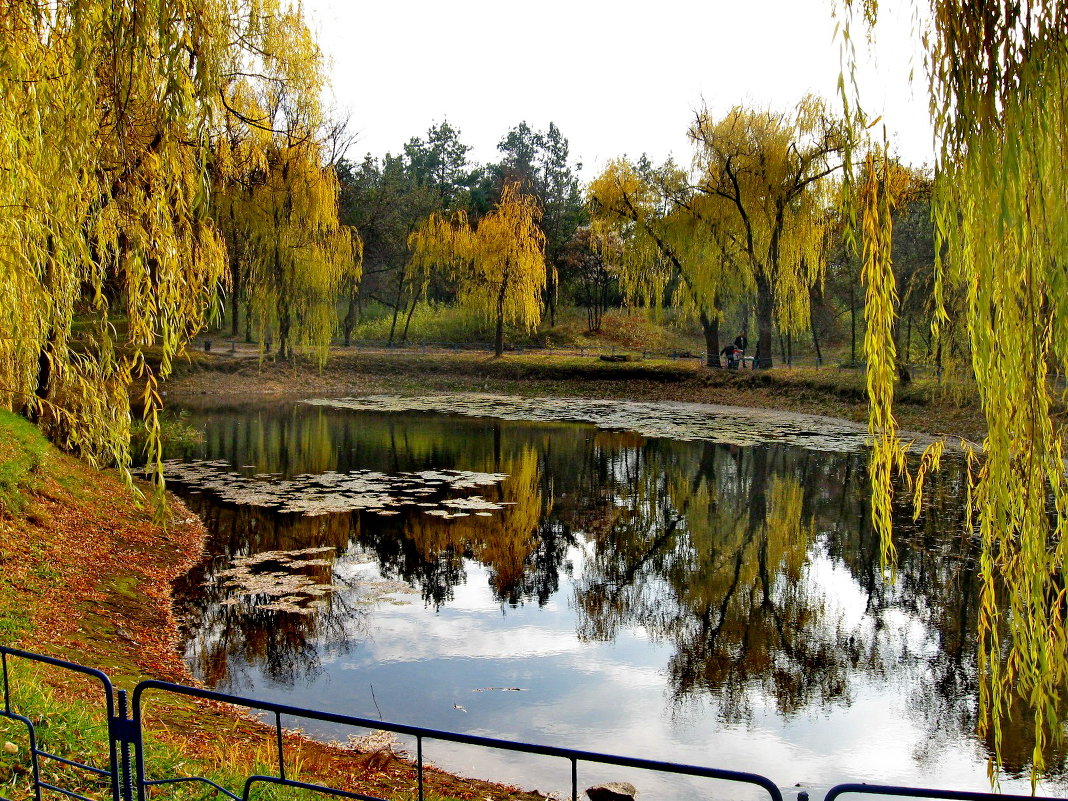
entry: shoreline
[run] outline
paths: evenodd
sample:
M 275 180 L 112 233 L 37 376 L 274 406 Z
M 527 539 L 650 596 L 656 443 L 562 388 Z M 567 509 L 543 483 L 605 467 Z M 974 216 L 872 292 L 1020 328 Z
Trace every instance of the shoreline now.
M 162 528 L 147 509 L 137 506 L 115 473 L 96 471 L 72 457 L 52 451 L 31 492 L 25 513 L 0 519 L 0 541 L 19 560 L 19 572 L 6 580 L 7 607 L 29 596 L 40 599 L 29 612 L 32 627 L 14 640 L 22 647 L 105 670 L 118 687 L 128 688 L 144 677 L 198 686 L 179 652 L 180 634 L 173 601 L 173 583 L 204 556 L 207 532 L 199 518 L 171 494 L 171 526 Z M 494 394 L 523 398 L 627 400 L 633 403 L 712 404 L 758 415 L 810 415 L 860 431 L 866 427 L 866 399 L 855 376 L 838 376 L 831 368 L 815 376 L 798 369 L 737 373 L 669 362 L 605 364 L 589 360 L 549 360 L 528 356 L 508 356 L 498 360 L 481 355 L 340 354 L 323 370 L 304 360 L 286 364 L 195 353 L 163 387 L 167 402 L 188 406 L 230 404 L 239 405 L 363 395 Z M 412 788 L 414 766 L 385 748 L 363 754 L 287 732 L 287 749 L 315 782 L 382 795 Z M 203 703 L 186 709 L 161 741 L 182 749 L 194 765 L 207 765 L 224 751 L 237 772 L 256 773 L 254 759 L 237 752 L 255 753 L 265 734 L 260 724 L 229 708 Z M 533 799 L 541 796 L 504 785 L 456 776 L 427 767 L 428 790 L 455 798 Z M 952 424 L 954 416 L 932 416 L 922 403 L 901 420 Z M 228 731 L 226 748 L 207 745 L 205 731 L 222 727 Z M 56 577 L 42 593 L 33 575 L 56 564 Z M 955 409 L 974 424 L 974 409 Z
M 588 357 L 557 358 L 534 355 L 506 355 L 498 359 L 481 354 L 338 353 L 321 369 L 313 362 L 298 357 L 290 363 L 193 352 L 164 386 L 167 402 L 176 401 L 185 406 L 252 403 L 387 394 L 409 395 L 476 392 L 532 397 L 580 397 L 590 399 L 692 403 L 775 412 L 799 413 L 867 426 L 868 404 L 864 374 L 828 368 L 777 368 L 766 371 L 709 370 L 698 363 L 666 360 L 607 363 Z M 953 387 L 927 381 L 900 388 L 894 411 L 902 435 L 983 442 L 986 421 L 977 405 L 956 399 Z

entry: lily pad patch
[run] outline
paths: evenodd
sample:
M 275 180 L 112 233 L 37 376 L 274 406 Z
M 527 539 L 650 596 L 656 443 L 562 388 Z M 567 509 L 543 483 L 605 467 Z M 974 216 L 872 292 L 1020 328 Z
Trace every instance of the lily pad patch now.
M 439 510 L 445 513 L 436 515 L 445 519 L 458 516 L 457 510 L 477 509 L 481 511 L 500 510 L 504 506 L 478 495 L 449 498 L 449 494 L 498 486 L 508 478 L 507 474 L 452 470 L 433 470 L 401 473 L 394 475 L 363 469 L 341 473 L 331 470 L 320 474 L 303 474 L 284 479 L 275 474 L 260 473 L 248 476 L 236 471 L 224 460 L 169 460 L 164 463 L 167 478 L 190 489 L 210 492 L 222 501 L 247 506 L 269 508 L 278 512 L 312 516 L 360 511 L 387 516 L 396 516 L 403 507 L 420 508 L 426 511 Z M 446 495 L 440 501 L 430 501 L 434 495 Z

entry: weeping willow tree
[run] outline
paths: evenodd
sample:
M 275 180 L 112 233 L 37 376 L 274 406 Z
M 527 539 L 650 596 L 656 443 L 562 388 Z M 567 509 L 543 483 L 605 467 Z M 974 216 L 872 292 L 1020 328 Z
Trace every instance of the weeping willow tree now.
M 218 220 L 231 241 L 240 244 L 231 254 L 233 276 L 241 282 L 230 291 L 245 293 L 250 314 L 249 323 L 255 326 L 260 344 L 269 341 L 272 331 L 277 332 L 277 352 L 281 358 L 292 358 L 295 345 L 311 346 L 323 363 L 336 327 L 335 300 L 343 283 L 359 279 L 361 263 L 361 243 L 355 231 L 338 223 L 338 182 L 332 165 L 325 164 L 322 144 L 308 131 L 297 128 L 274 133 L 261 154 L 263 168 L 222 188 L 217 196 Z
M 696 147 L 694 165 L 697 172 L 695 214 L 712 222 L 718 236 L 744 255 L 743 262 L 756 288 L 757 367 L 772 367 L 772 324 L 777 319 L 781 330 L 799 334 L 808 324 L 809 288 L 822 277 L 826 219 L 835 187 L 831 176 L 841 168 L 841 154 L 851 138 L 845 121 L 831 116 L 820 99 L 807 95 L 790 114 L 736 107 L 719 120 L 706 111 L 699 113 L 688 134 Z
M 645 163 L 633 164 L 622 158 L 609 163 L 588 188 L 587 201 L 591 214 L 591 234 L 603 257 L 616 267 L 622 290 L 630 298 L 649 307 L 670 306 L 701 322 L 706 345 L 706 364 L 719 367 L 719 320 L 726 305 L 751 287 L 750 274 L 735 241 L 722 233 L 729 222 L 713 216 L 715 209 L 700 209 L 701 199 L 692 188 L 685 172 L 669 161 L 655 169 Z
M 846 123 L 831 116 L 819 100 L 807 96 L 790 115 L 736 107 L 719 120 L 706 111 L 699 113 L 689 132 L 695 151 L 691 176 L 669 164 L 657 170 L 637 168 L 624 161 L 614 162 L 590 186 L 589 198 L 596 225 L 621 237 L 624 243 L 623 282 L 644 299 L 662 297 L 673 280 L 686 286 L 679 299 L 703 321 L 709 364 L 718 363 L 718 319 L 728 300 L 755 289 L 758 335 L 756 366 L 772 367 L 772 330 L 776 321 L 783 332 L 801 333 L 809 323 L 809 289 L 823 278 L 825 259 L 826 224 L 837 186 L 832 177 L 841 165 L 839 156 L 848 139 Z
M 964 290 L 972 367 L 988 431 L 981 456 L 973 459 L 969 530 L 982 540 L 982 588 L 980 623 L 980 728 L 993 742 L 1000 762 L 1002 720 L 1020 699 L 1034 717 L 1033 782 L 1043 769 L 1045 747 L 1065 734 L 1056 710 L 1068 678 L 1068 631 L 1065 626 L 1068 543 L 1068 481 L 1065 468 L 1064 391 L 1055 374 L 1064 372 L 1068 350 L 1068 113 L 1068 4 L 1052 0 L 1024 3 L 1011 0 L 931 0 L 930 30 L 925 32 L 933 119 L 940 146 L 935 217 L 945 254 L 937 273 L 938 325 L 945 322 L 942 289 L 954 284 Z M 864 238 L 868 302 L 879 323 L 869 327 L 867 349 L 883 366 L 870 375 L 873 427 L 879 434 L 873 459 L 881 486 L 875 486 L 877 502 L 887 503 L 895 474 L 904 470 L 892 414 L 894 349 L 889 327 L 898 309 L 887 279 L 890 267 L 888 235 L 894 190 L 884 181 L 858 182 L 857 218 Z M 878 4 L 871 0 L 861 5 L 867 23 L 874 23 Z M 885 543 L 890 541 L 889 518 L 876 514 Z M 927 454 L 921 470 L 937 463 L 937 450 Z M 846 101 L 860 115 L 853 97 Z
M 408 238 L 412 255 L 408 270 L 413 277 L 420 276 L 424 282 L 434 269 L 445 268 L 458 283 L 458 303 L 495 320 L 495 355 L 499 358 L 504 352 L 504 324 L 519 324 L 532 331 L 541 321 L 541 298 L 546 285 L 546 270 L 544 258 L 545 239 L 539 224 L 541 210 L 535 198 L 519 193 L 519 184 L 504 186 L 501 197 L 492 211 L 472 227 L 463 211 L 450 215 L 435 212 Z
M 137 381 L 144 387 L 140 401 L 150 433 L 158 431 L 159 380 L 167 376 L 190 336 L 200 328 L 225 275 L 226 247 L 211 219 L 209 169 L 234 170 L 225 152 L 213 153 L 213 132 L 231 112 L 226 107 L 226 89 L 238 77 L 284 83 L 288 78 L 285 28 L 300 27 L 299 17 L 270 0 L 29 0 L 0 6 L 0 158 L 0 405 L 30 414 L 56 442 L 96 463 L 129 464 L 130 388 Z M 151 436 L 150 459 L 159 460 L 159 436 Z

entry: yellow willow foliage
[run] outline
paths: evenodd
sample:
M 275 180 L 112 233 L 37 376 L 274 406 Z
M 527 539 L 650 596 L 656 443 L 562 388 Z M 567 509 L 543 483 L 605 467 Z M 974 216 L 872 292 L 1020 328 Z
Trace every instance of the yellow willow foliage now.
M 251 79 L 236 80 L 224 93 L 226 107 L 233 112 L 214 141 L 216 180 L 215 219 L 226 235 L 240 285 L 233 290 L 245 292 L 263 344 L 270 331 L 276 333 L 279 354 L 291 357 L 295 345 L 311 346 L 323 364 L 336 326 L 335 300 L 342 283 L 360 279 L 363 247 L 354 229 L 340 225 L 338 214 L 339 183 L 328 157 L 319 98 L 322 90 L 321 55 L 298 13 L 289 10 L 271 29 L 271 47 L 288 55 L 282 63 L 267 57 L 262 69 L 269 70 L 275 80 L 253 84 Z
M 831 176 L 838 168 L 837 155 L 849 139 L 845 124 L 830 117 L 822 101 L 809 95 L 800 102 L 792 115 L 735 107 L 722 119 L 714 119 L 706 110 L 700 113 L 688 133 L 695 146 L 694 167 L 698 175 L 696 188 L 704 200 L 702 216 L 712 221 L 717 234 L 744 255 L 752 280 L 773 292 L 775 316 L 783 330 L 799 333 L 808 325 L 809 288 L 823 275 L 826 218 L 834 187 Z
M 223 89 L 251 61 L 285 64 L 285 56 L 270 49 L 280 15 L 274 0 L 31 0 L 0 5 L 0 184 L 0 405 L 33 414 L 53 440 L 97 463 L 129 464 L 130 385 L 143 380 L 142 404 L 150 432 L 150 460 L 159 462 L 157 385 L 205 318 L 225 267 L 225 248 L 210 218 L 208 172 L 211 132 L 224 116 Z M 152 347 L 159 367 L 150 367 L 145 354 Z
M 869 479 L 872 492 L 872 519 L 878 531 L 890 531 L 892 523 L 893 477 L 905 470 L 905 450 L 897 436 L 897 425 L 892 413 L 894 386 L 896 375 L 896 348 L 893 329 L 898 298 L 891 259 L 892 213 L 906 199 L 910 184 L 910 172 L 889 159 L 885 145 L 881 152 L 872 149 L 867 156 L 859 188 L 861 217 L 862 253 L 861 281 L 866 288 L 864 353 L 867 361 L 866 381 L 870 401 L 869 430 L 875 443 L 869 471 Z M 892 538 L 882 537 L 883 564 L 892 564 L 895 555 Z M 922 486 L 922 476 L 916 486 Z
M 541 322 L 541 295 L 546 285 L 547 275 L 544 257 L 545 239 L 540 227 L 541 211 L 535 198 L 519 193 L 519 183 L 513 183 L 503 189 L 501 198 L 492 211 L 472 227 L 463 211 L 449 216 L 434 212 L 408 239 L 412 255 L 408 270 L 409 276 L 427 281 L 431 270 L 444 267 L 459 283 L 458 301 L 465 306 L 496 321 L 496 352 L 499 357 L 503 350 L 503 324 L 519 324 L 532 331 Z
M 323 163 L 323 146 L 309 136 L 290 144 L 280 135 L 266 144 L 264 155 L 266 169 L 259 172 L 251 183 L 235 183 L 220 190 L 216 197 L 217 218 L 233 241 L 241 240 L 240 250 L 230 255 L 240 260 L 241 273 L 262 343 L 269 329 L 277 333 L 278 352 L 283 356 L 291 355 L 294 345 L 312 346 L 320 361 L 324 363 L 336 325 L 335 299 L 342 280 L 359 278 L 362 258 L 361 242 L 353 230 L 339 223 L 338 210 L 339 185 L 333 168 Z
M 940 143 L 936 196 L 936 229 L 947 252 L 938 276 L 939 303 L 944 280 L 963 287 L 973 370 L 988 430 L 981 458 L 972 458 L 971 519 L 982 541 L 980 639 L 980 731 L 992 737 L 1000 764 L 1001 725 L 1016 699 L 1022 699 L 1034 718 L 1033 782 L 1043 768 L 1046 745 L 1063 737 L 1064 729 L 1056 708 L 1068 678 L 1068 635 L 1065 624 L 1065 566 L 1068 549 L 1068 483 L 1064 463 L 1065 420 L 1056 410 L 1066 399 L 1049 373 L 1068 364 L 1068 153 L 1068 4 L 1060 0 L 1023 3 L 1010 0 L 931 0 L 931 30 L 926 33 L 933 118 Z M 885 372 L 872 387 L 873 399 L 891 395 L 893 377 Z M 878 442 L 874 460 L 884 459 L 893 442 Z M 862 9 L 871 23 L 878 6 L 871 0 Z M 879 529 L 886 541 L 890 535 L 888 520 Z M 887 279 L 874 276 L 868 293 Z M 861 196 L 863 210 L 873 199 Z
M 728 222 L 714 216 L 719 207 L 709 208 L 704 198 L 694 196 L 684 173 L 669 162 L 650 174 L 645 174 L 624 158 L 611 161 L 587 189 L 587 203 L 591 211 L 591 232 L 602 257 L 616 268 L 623 293 L 649 307 L 669 304 L 695 318 L 703 313 L 715 319 L 723 306 L 749 288 L 749 274 L 734 242 L 719 234 Z M 683 292 L 670 292 L 681 281 Z

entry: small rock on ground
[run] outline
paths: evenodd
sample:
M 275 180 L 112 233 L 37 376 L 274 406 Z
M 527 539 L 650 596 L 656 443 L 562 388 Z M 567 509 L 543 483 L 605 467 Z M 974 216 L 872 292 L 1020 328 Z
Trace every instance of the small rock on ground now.
M 633 784 L 625 782 L 609 782 L 587 788 L 586 793 L 591 801 L 634 801 L 638 795 L 638 791 Z

